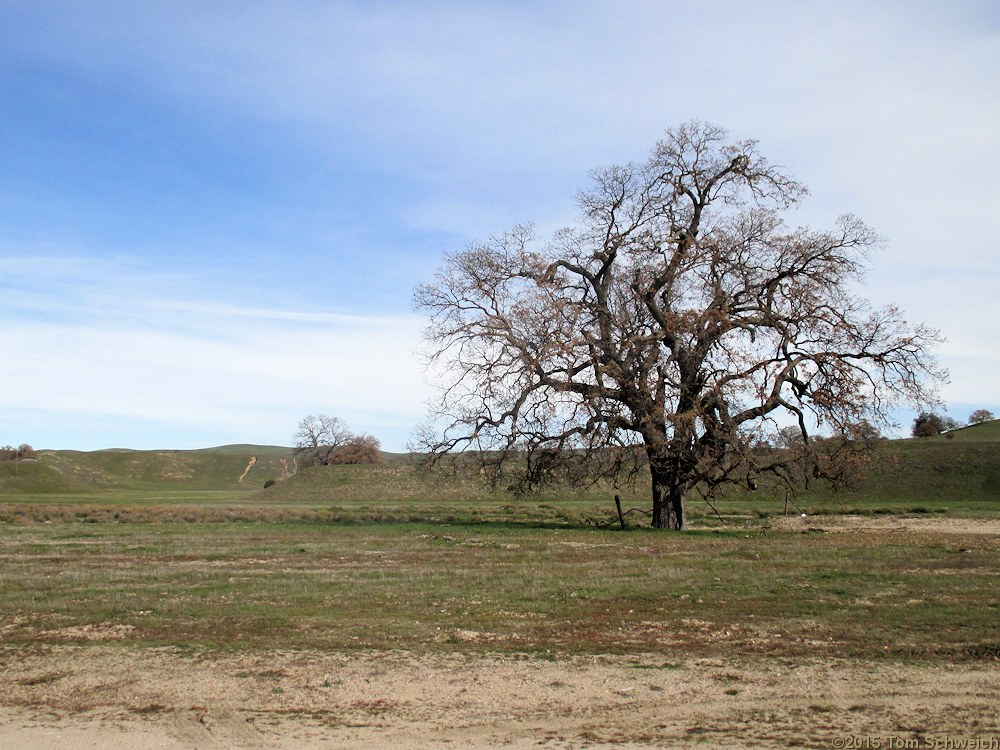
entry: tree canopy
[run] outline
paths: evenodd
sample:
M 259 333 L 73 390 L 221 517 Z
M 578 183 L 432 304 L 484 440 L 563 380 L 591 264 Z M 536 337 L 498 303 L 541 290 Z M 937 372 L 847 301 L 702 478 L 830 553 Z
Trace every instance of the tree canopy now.
M 431 365 L 441 367 L 441 398 L 420 437 L 433 461 L 460 451 L 476 456 L 494 482 L 510 476 L 519 488 L 584 472 L 591 478 L 650 472 L 653 526 L 684 528 L 684 497 L 696 488 L 708 496 L 728 482 L 756 487 L 756 477 L 766 472 L 790 482 L 800 478 L 803 455 L 811 461 L 811 475 L 836 477 L 840 469 L 830 445 L 811 451 L 813 432 L 824 428 L 850 444 L 859 424 L 875 430 L 890 422 L 890 410 L 899 403 L 933 404 L 935 383 L 944 377 L 930 354 L 939 337 L 934 329 L 907 323 L 895 307 L 874 308 L 856 292 L 870 253 L 882 240 L 858 218 L 845 214 L 830 231 L 788 227 L 783 215 L 805 195 L 807 189 L 759 154 L 755 141 L 732 141 L 720 127 L 691 121 L 667 132 L 645 162 L 595 169 L 590 188 L 579 193 L 580 222 L 544 240 L 527 224 L 448 256 L 433 281 L 417 287 L 414 304 L 431 318 L 426 331 Z M 759 450 L 764 436 L 791 422 L 804 444 L 791 464 L 785 452 Z
M 972 425 L 994 420 L 996 418 L 991 410 L 981 408 L 976 410 L 971 413 L 968 420 L 968 424 Z
M 940 434 L 946 431 L 954 430 L 961 426 L 957 421 L 951 418 L 932 411 L 922 411 L 915 418 L 912 427 L 911 433 L 913 437 L 928 437 Z
M 9 444 L 0 448 L 0 462 L 6 461 L 10 461 L 14 462 L 29 459 L 34 459 L 37 455 L 35 449 L 29 444 L 24 443 L 15 448 Z
M 305 466 L 339 464 L 382 463 L 381 442 L 372 435 L 352 433 L 345 422 L 338 417 L 332 417 L 322 414 L 318 416 L 310 415 L 299 422 L 299 428 L 294 437 L 297 457 Z

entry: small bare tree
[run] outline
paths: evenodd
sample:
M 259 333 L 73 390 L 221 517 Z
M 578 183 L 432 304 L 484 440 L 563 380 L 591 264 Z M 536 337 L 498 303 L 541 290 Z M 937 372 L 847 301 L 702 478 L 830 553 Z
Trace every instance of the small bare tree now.
M 10 461 L 14 462 L 33 459 L 37 458 L 37 453 L 31 444 L 23 443 L 16 448 L 10 445 L 3 446 L 0 450 L 0 461 Z
M 994 413 L 987 409 L 977 409 L 971 413 L 968 420 L 968 424 L 972 425 L 979 424 L 989 421 L 995 420 Z
M 381 445 L 378 439 L 368 434 L 353 434 L 341 419 L 324 415 L 314 416 L 310 415 L 303 419 L 295 436 L 296 452 L 304 466 L 343 464 L 373 464 L 382 462 Z
M 863 421 L 876 428 L 889 423 L 890 409 L 899 403 L 934 404 L 934 386 L 943 377 L 930 352 L 940 337 L 932 328 L 908 325 L 895 308 L 874 309 L 855 292 L 870 250 L 881 240 L 856 217 L 843 216 L 832 231 L 788 228 L 781 216 L 806 190 L 759 154 L 753 141 L 731 142 L 722 128 L 690 122 L 667 133 L 646 162 L 593 171 L 593 186 L 578 195 L 582 221 L 541 244 L 527 225 L 447 257 L 434 281 L 417 287 L 414 305 L 431 316 L 427 332 L 431 362 L 442 367 L 442 397 L 415 445 L 436 460 L 463 451 L 475 457 L 495 482 L 512 475 L 523 488 L 585 470 L 591 478 L 648 470 L 652 489 L 652 525 L 684 529 L 684 498 L 695 486 L 708 494 L 733 481 L 755 487 L 755 476 L 768 472 L 790 479 L 799 477 L 802 457 L 811 459 L 811 476 L 839 476 L 835 448 L 855 441 L 825 441 L 819 452 L 810 437 L 819 425 L 844 437 Z M 803 439 L 791 471 L 781 451 L 754 450 L 782 415 L 791 417 Z
M 337 449 L 344 445 L 352 438 L 352 434 L 343 421 L 336 417 L 329 417 L 322 414 L 318 416 L 309 415 L 300 422 L 298 431 L 294 436 L 296 452 L 303 465 L 328 465 Z

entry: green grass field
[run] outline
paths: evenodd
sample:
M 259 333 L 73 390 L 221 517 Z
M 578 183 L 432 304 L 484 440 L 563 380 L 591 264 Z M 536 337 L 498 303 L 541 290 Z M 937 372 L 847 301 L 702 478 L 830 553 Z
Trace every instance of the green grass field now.
M 0 476 L 0 619 L 7 644 L 113 641 L 125 644 L 221 648 L 397 649 L 558 653 L 658 652 L 676 656 L 733 654 L 879 658 L 1000 659 L 1000 617 L 995 585 L 1000 572 L 1000 536 L 971 529 L 897 533 L 908 518 L 995 520 L 1000 458 L 997 423 L 945 438 L 887 443 L 883 471 L 851 491 L 811 491 L 793 499 L 794 523 L 783 523 L 784 501 L 781 493 L 732 494 L 716 504 L 722 517 L 692 500 L 692 531 L 681 535 L 647 530 L 642 515 L 631 515 L 628 531 L 618 529 L 610 488 L 550 491 L 530 498 L 489 492 L 472 478 L 431 477 L 399 457 L 381 466 L 324 467 L 304 471 L 264 491 L 263 481 L 280 477 L 289 449 L 240 446 L 193 452 L 44 452 L 38 460 L 3 466 Z M 800 508 L 819 519 L 843 512 L 896 517 L 874 530 L 825 533 L 798 518 Z M 646 508 L 645 493 L 623 493 L 625 505 Z M 252 454 L 258 461 L 240 483 Z
M 29 524 L 7 526 L 0 547 L 0 611 L 6 643 L 38 644 L 112 639 L 125 643 L 215 648 L 473 650 L 544 652 L 659 652 L 687 657 L 733 653 L 801 656 L 887 658 L 1000 658 L 1000 614 L 995 586 L 1000 570 L 1000 539 L 994 535 L 865 533 L 695 531 L 681 536 L 636 529 L 630 533 L 490 524 L 477 527 L 398 522 L 346 525 L 308 522 Z

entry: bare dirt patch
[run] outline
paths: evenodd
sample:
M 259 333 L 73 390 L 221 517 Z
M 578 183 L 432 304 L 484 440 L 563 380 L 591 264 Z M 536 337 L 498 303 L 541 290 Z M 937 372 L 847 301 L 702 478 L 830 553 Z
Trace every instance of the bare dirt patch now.
M 134 748 L 424 748 L 440 747 L 571 748 L 690 746 L 737 747 L 843 747 L 838 738 L 864 736 L 922 747 L 944 738 L 997 738 L 1000 731 L 1000 673 L 993 662 L 955 664 L 877 664 L 843 660 L 742 659 L 692 659 L 673 662 L 661 655 L 540 658 L 517 655 L 418 655 L 396 652 L 276 652 L 241 654 L 193 654 L 174 649 L 139 649 L 97 645 L 0 650 L 0 672 L 6 689 L 0 698 L 0 747 L 129 749 Z
M 938 534 L 1000 536 L 1000 519 L 946 517 L 872 516 L 850 515 L 823 515 L 806 517 L 792 516 L 775 520 L 772 525 L 783 530 L 802 531 L 880 533 L 888 532 L 905 533 L 933 533 Z

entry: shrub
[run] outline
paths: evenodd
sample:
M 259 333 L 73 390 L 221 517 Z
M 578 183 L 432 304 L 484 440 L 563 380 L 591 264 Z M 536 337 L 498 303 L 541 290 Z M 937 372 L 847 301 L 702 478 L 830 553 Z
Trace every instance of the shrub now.
M 354 436 L 345 444 L 335 449 L 332 453 L 330 459 L 330 464 L 374 464 L 383 463 L 380 448 L 380 441 L 371 435 L 362 434 Z

